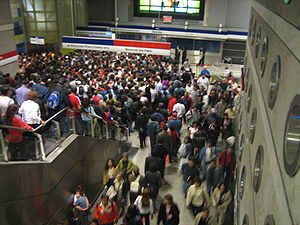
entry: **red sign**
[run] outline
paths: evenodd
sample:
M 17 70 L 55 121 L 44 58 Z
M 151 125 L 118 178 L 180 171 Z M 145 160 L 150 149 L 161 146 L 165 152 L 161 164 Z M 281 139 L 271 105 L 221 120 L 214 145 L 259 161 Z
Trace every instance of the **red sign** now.
M 173 20 L 172 16 L 163 16 L 163 21 L 164 23 L 168 23 L 171 24 Z

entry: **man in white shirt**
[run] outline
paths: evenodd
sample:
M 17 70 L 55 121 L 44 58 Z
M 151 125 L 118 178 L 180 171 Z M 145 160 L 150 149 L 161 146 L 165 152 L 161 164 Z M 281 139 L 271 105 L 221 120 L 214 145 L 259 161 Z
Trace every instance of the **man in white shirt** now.
M 10 93 L 10 88 L 7 86 L 3 86 L 1 89 L 1 93 L 2 93 L 0 97 L 0 111 L 1 115 L 6 113 L 6 111 L 7 107 L 11 104 L 14 104 L 14 100 L 9 97 Z
M 178 118 L 181 119 L 182 119 L 185 114 L 185 108 L 184 104 L 183 104 L 181 99 L 179 100 L 178 101 L 175 105 L 174 104 L 173 111 L 176 111 L 177 113 Z
M 19 113 L 22 117 L 22 121 L 23 120 L 28 124 L 35 128 L 39 125 L 41 124 L 45 124 L 45 123 L 41 118 L 41 114 L 39 106 L 35 101 L 37 98 L 38 93 L 34 91 L 30 91 L 27 96 L 28 100 L 24 101 L 19 109 Z
M 203 86 L 206 90 L 208 89 L 209 81 L 207 77 L 206 78 L 205 74 L 202 74 L 198 80 L 197 79 L 197 83 L 199 86 Z

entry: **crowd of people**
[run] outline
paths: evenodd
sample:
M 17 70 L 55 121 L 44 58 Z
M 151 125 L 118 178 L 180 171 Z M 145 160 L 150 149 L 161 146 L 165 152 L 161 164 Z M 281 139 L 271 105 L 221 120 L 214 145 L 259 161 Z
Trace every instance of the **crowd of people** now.
M 23 54 L 19 56 L 19 71 L 13 79 L 8 73 L 0 76 L 1 93 L 0 100 L 1 124 L 33 130 L 41 125 L 45 126 L 37 132 L 47 132 L 47 126 L 44 121 L 67 106 L 72 110 L 60 114 L 55 118 L 59 123 L 63 134 L 68 135 L 70 128 L 67 121 L 69 117 L 75 118 L 79 134 L 89 135 L 89 123 L 108 124 L 113 138 L 115 125 L 125 126 L 131 132 L 137 132 L 141 149 L 146 147 L 148 136 L 150 141 L 151 156 L 146 158 L 145 167 L 145 177 L 141 176 L 138 166 L 133 164 L 126 153 L 115 168 L 113 159 L 107 160 L 103 181 L 108 189 L 95 209 L 93 224 L 113 224 L 123 216 L 123 223 L 132 225 L 144 223 L 148 225 L 153 213 L 158 213 L 157 224 L 172 225 L 179 225 L 179 211 L 171 195 L 166 195 L 160 207 L 155 206 L 160 187 L 164 184 L 166 162 L 178 160 L 179 166 L 178 172 L 183 174 L 183 193 L 186 198 L 186 207 L 190 209 L 195 217 L 195 225 L 211 224 L 210 210 L 215 208 L 217 225 L 224 224 L 226 210 L 232 199 L 231 186 L 236 163 L 234 147 L 235 138 L 234 131 L 234 122 L 237 115 L 234 107 L 239 97 L 239 91 L 237 83 L 229 71 L 227 78 L 220 82 L 211 82 L 211 76 L 208 69 L 204 67 L 200 74 L 194 74 L 187 59 L 181 68 L 171 57 L 91 51 L 75 51 L 67 55 L 43 54 Z M 33 152 L 23 148 L 27 136 L 19 130 L 7 129 L 6 138 L 9 146 L 10 160 L 16 160 L 32 158 Z M 74 200 L 77 224 L 87 224 L 87 216 L 84 212 L 88 211 L 89 203 L 82 190 L 77 190 Z

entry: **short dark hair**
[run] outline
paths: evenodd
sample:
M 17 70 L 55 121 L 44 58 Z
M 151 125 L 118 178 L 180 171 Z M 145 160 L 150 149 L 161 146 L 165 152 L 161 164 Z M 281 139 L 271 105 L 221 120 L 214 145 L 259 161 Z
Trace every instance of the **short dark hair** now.
M 6 85 L 5 85 L 1 87 L 1 94 L 3 95 L 7 95 L 10 90 L 10 87 Z
M 166 131 L 168 130 L 168 126 L 166 125 L 167 124 L 163 125 L 163 130 Z

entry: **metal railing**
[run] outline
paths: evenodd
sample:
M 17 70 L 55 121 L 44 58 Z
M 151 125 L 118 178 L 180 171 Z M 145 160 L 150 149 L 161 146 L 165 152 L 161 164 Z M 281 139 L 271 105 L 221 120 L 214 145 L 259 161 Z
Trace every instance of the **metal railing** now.
M 64 108 L 46 120 L 44 124 L 39 126 L 32 130 L 6 125 L 0 125 L 0 146 L 2 151 L 0 153 L 0 161 L 6 161 L 4 162 L 15 161 L 40 160 L 45 161 L 47 156 L 65 140 L 70 133 L 89 136 L 102 139 L 108 139 L 120 141 L 128 141 L 129 131 L 126 127 L 120 125 L 114 121 L 109 122 L 100 117 L 96 118 L 89 114 L 82 112 L 75 112 L 68 108 Z M 21 131 L 22 141 L 19 143 L 10 143 L 5 137 L 13 130 Z M 26 155 L 25 159 L 21 157 L 21 153 L 28 152 L 29 145 L 33 154 L 28 158 Z M 83 113 L 91 119 L 88 121 L 81 121 L 81 113 Z M 11 154 L 17 149 L 18 158 L 13 158 Z

